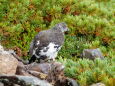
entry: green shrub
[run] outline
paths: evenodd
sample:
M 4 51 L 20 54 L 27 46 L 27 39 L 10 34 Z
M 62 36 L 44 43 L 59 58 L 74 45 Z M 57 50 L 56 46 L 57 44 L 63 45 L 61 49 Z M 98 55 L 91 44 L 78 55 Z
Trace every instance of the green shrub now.
M 66 68 L 65 69 L 65 75 L 70 77 L 73 78 L 80 83 L 80 86 L 88 86 L 93 83 L 96 83 L 101 82 L 106 84 L 106 86 L 114 86 L 115 70 L 115 66 L 114 68 L 115 62 L 114 64 L 115 58 L 109 59 L 105 58 L 104 60 L 96 59 L 94 61 L 86 59 L 82 59 L 76 60 L 72 58 L 73 59 L 65 59 L 67 58 L 61 59 L 63 58 L 59 57 L 59 61 L 63 63 L 64 64 Z

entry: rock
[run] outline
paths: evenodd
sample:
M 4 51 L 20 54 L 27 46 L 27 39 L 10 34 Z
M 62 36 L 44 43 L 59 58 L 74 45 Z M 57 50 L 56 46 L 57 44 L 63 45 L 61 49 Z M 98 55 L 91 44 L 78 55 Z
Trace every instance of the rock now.
M 47 80 L 47 81 L 52 83 L 53 84 L 58 80 L 64 78 L 60 76 L 64 76 L 64 70 L 63 72 L 64 68 L 64 67 L 61 63 L 57 62 L 53 62 L 49 63 L 48 62 L 42 63 L 35 63 L 34 61 L 34 63 L 26 65 L 21 65 L 23 64 L 18 65 L 16 73 L 17 75 L 21 75 L 28 76 L 29 75 L 30 76 L 34 76 L 40 79 L 42 79 Z
M 67 79 L 68 83 L 68 86 L 79 86 L 79 84 L 74 80 L 70 78 Z
M 60 75 L 63 75 L 64 66 L 60 63 L 58 62 L 53 62 L 49 63 L 45 62 L 46 63 L 33 63 L 29 65 L 28 65 L 25 67 L 29 70 L 27 71 L 35 71 L 43 73 L 42 75 L 45 74 L 47 74 L 47 80 L 50 82 L 58 80 Z M 35 72 L 34 73 L 35 75 Z
M 63 78 L 64 74 L 64 67 L 62 63 L 58 62 L 55 62 L 51 63 L 50 69 L 48 73 L 47 81 L 54 83 L 58 80 Z
M 30 64 L 25 67 L 29 70 L 31 70 L 41 72 L 45 74 L 48 74 L 49 70 L 51 66 L 51 64 L 49 63 L 37 63 L 33 62 L 35 63 Z
M 102 53 L 99 48 L 95 49 L 84 49 L 82 55 L 83 58 L 87 58 L 93 60 L 97 58 L 102 59 L 104 59 L 104 55 L 103 57 Z
M 12 55 L 6 51 L 2 51 L 1 53 L 0 51 L 0 74 L 15 74 L 18 63 L 17 59 L 14 58 L 13 55 Z
M 1 77 L 0 75 L 0 83 L 4 84 L 6 86 L 16 86 L 14 85 L 19 86 L 53 86 L 51 84 L 44 80 L 41 80 L 35 77 L 31 76 L 20 76 L 16 75 L 10 76 L 6 75 L 2 75 Z
M 34 63 L 26 65 L 25 65 L 21 63 L 18 65 L 16 73 L 18 75 L 30 76 L 34 76 L 40 79 L 43 79 L 48 81 L 52 83 L 53 82 L 54 83 L 58 80 L 64 78 L 60 76 L 64 76 L 64 71 L 63 73 L 64 67 L 61 63 L 57 62 L 53 62 L 49 63 L 48 62 L 42 63 L 35 63 L 34 61 Z
M 29 74 L 25 66 L 22 62 L 18 62 L 18 65 L 16 71 L 16 75 L 18 75 L 29 76 L 33 76 Z
M 36 71 L 46 74 L 50 74 L 48 73 L 54 70 L 59 72 L 58 73 L 62 71 L 63 71 L 64 67 L 60 62 L 52 62 L 50 63 L 46 62 L 44 63 L 33 63 L 26 66 L 27 69 L 30 70 Z
M 70 78 L 65 78 L 62 80 L 58 80 L 55 84 L 54 86 L 78 86 L 80 85 L 76 82 L 77 81 Z
M 0 86 L 4 86 L 4 84 L 0 82 Z
M 15 86 L 19 86 L 21 85 L 15 84 L 13 85 Z
M 101 83 L 98 83 L 90 85 L 91 86 L 107 86 L 105 84 Z
M 42 64 L 34 63 L 27 65 L 25 65 L 21 62 L 19 62 L 16 72 L 16 75 L 31 76 L 34 76 L 42 79 L 43 78 L 42 75 L 44 76 L 48 75 L 46 74 L 41 71 L 43 69 L 39 69 L 42 67 L 38 67 Z M 44 80 L 46 78 L 45 76 Z
M 30 71 L 28 71 L 29 73 L 30 74 L 43 80 L 44 78 L 45 80 L 48 75 L 40 72 L 28 70 Z
M 23 80 L 27 83 L 29 83 L 33 85 L 46 86 L 53 86 L 47 82 L 48 81 L 38 79 L 38 78 L 31 76 L 24 76 L 26 77 L 22 76 L 18 76 L 19 80 Z

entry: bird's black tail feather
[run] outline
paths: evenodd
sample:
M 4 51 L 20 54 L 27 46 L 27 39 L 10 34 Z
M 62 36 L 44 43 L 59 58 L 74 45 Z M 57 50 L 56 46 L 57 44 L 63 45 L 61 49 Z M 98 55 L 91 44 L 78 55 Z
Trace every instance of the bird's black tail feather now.
M 36 56 L 34 54 L 29 60 L 29 64 L 36 61 Z

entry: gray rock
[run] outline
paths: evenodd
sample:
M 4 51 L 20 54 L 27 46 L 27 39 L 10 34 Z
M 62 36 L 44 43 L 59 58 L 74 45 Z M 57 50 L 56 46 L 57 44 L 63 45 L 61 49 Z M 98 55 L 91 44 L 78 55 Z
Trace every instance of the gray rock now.
M 18 63 L 17 59 L 11 54 L 3 49 L 3 48 L 0 44 L 0 74 L 15 74 Z
M 79 86 L 79 85 L 76 80 L 69 78 L 65 77 L 67 78 L 63 78 L 62 80 L 58 80 L 55 84 L 54 86 Z
M 41 80 L 35 77 L 31 76 L 20 76 L 16 75 L 10 76 L 11 75 L 7 76 L 9 75 L 3 75 L 1 76 L 0 77 L 0 81 L 2 84 L 3 82 L 5 86 L 12 86 L 16 85 L 23 86 L 53 86 L 51 84 L 44 80 Z
M 61 76 L 64 76 L 64 67 L 62 63 L 58 62 L 54 62 L 48 63 L 49 62 L 41 63 L 34 63 L 36 62 L 29 64 L 28 65 L 24 65 L 20 63 L 17 68 L 16 74 L 18 75 L 29 76 L 33 76 L 38 78 L 41 79 L 47 80 L 47 81 L 55 83 L 56 81 L 62 79 L 63 77 Z
M 103 57 L 102 53 L 99 48 L 95 49 L 84 49 L 82 55 L 83 58 L 87 58 L 93 60 L 97 58 L 102 59 L 104 59 L 104 55 Z
M 38 76 L 39 74 L 44 77 L 46 76 L 44 75 L 47 75 L 46 80 L 50 82 L 54 82 L 58 80 L 59 79 L 61 75 L 65 75 L 63 74 L 64 72 L 64 68 L 63 64 L 62 64 L 59 62 L 52 62 L 50 63 L 47 62 L 43 63 L 33 63 L 26 66 L 27 70 L 28 68 L 29 73 L 30 73 L 35 76 L 37 75 Z M 38 77 L 40 78 L 41 78 L 43 77 Z
M 16 71 L 16 75 L 17 75 L 30 76 L 31 76 L 28 72 L 26 66 L 25 68 L 26 64 L 25 66 L 22 62 L 18 62 L 18 65 Z
M 36 86 L 36 85 L 43 86 L 53 86 L 47 82 L 48 81 L 38 79 L 38 78 L 31 76 L 16 76 L 20 79 L 18 80 L 22 80 L 26 82 L 27 83 L 29 83 Z
M 66 79 L 68 80 L 68 86 L 79 86 L 79 84 L 74 80 L 70 78 Z
M 41 72 L 45 74 L 49 74 L 48 73 L 55 70 L 56 72 L 57 70 L 59 74 L 59 72 L 64 70 L 64 67 L 62 63 L 58 62 L 49 62 L 51 63 L 46 62 L 44 63 L 33 63 L 26 66 L 27 69 L 30 70 Z
M 1 82 L 0 81 L 0 86 L 4 86 L 5 85 Z
M 107 86 L 105 84 L 101 83 L 98 83 L 90 85 L 91 86 Z
M 21 85 L 15 84 L 13 85 L 15 86 L 19 86 Z

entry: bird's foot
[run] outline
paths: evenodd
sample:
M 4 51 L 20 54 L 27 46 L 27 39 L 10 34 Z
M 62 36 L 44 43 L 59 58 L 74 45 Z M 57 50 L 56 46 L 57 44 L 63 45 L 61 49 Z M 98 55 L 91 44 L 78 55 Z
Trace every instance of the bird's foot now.
M 39 63 L 45 63 L 46 62 L 50 63 L 55 61 L 55 59 L 46 59 L 44 60 L 40 59 Z
M 50 59 L 46 61 L 48 61 L 48 63 L 53 62 L 56 60 L 54 59 Z

